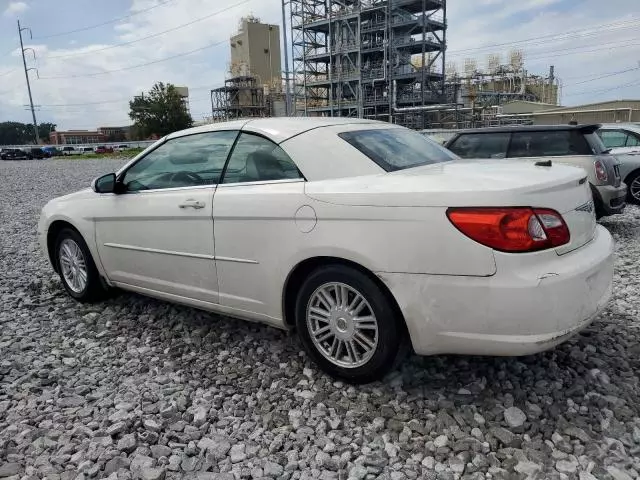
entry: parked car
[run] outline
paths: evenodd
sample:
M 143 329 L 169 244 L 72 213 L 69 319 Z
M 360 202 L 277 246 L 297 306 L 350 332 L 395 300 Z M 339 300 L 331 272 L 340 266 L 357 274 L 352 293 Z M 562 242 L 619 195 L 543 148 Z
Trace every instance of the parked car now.
M 67 156 L 74 155 L 78 155 L 82 153 L 79 148 L 77 148 L 73 146 L 63 146 L 61 152 L 62 150 L 62 155 Z
M 630 123 L 620 124 L 605 124 L 600 127 L 598 134 L 601 138 L 605 146 L 610 149 L 612 154 L 615 154 L 620 162 L 620 169 L 621 177 L 628 187 L 628 192 L 627 201 L 640 204 L 640 124 Z
M 0 153 L 0 159 L 5 160 L 29 160 L 33 158 L 29 153 L 21 149 L 17 148 L 7 148 L 2 150 Z
M 41 149 L 49 154 L 49 157 L 53 157 L 62 156 L 62 151 L 57 148 L 58 147 L 50 146 L 46 146 Z
M 98 154 L 104 154 L 113 153 L 114 151 L 112 147 L 106 146 L 98 146 L 96 147 L 95 148 L 95 153 Z
M 621 181 L 620 162 L 610 154 L 596 133 L 600 125 L 541 125 L 531 126 L 513 125 L 507 126 L 462 130 L 444 144 L 447 148 L 463 158 L 521 159 L 543 157 L 553 161 L 581 167 L 586 171 L 593 195 L 593 199 L 598 217 L 622 213 L 626 204 L 627 186 Z
M 39 240 L 69 295 L 83 303 L 101 299 L 106 285 L 286 329 L 296 329 L 309 356 L 329 374 L 355 382 L 371 381 L 390 370 L 410 344 L 418 354 L 526 355 L 552 348 L 586 327 L 605 306 L 611 294 L 613 270 L 613 241 L 607 230 L 595 222 L 590 190 L 583 170 L 557 163 L 545 168 L 528 162 L 464 161 L 419 133 L 388 123 L 355 119 L 317 118 L 274 118 L 214 124 L 173 133 L 143 151 L 117 172 L 95 178 L 91 188 L 52 200 L 44 207 L 38 226 Z
M 114 151 L 119 152 L 121 152 L 129 150 L 130 148 L 128 145 L 124 144 L 120 145 L 119 145 L 114 148 Z
M 640 153 L 640 125 L 632 123 L 621 123 L 619 124 L 605 124 L 601 125 L 597 132 L 606 147 L 610 149 L 612 154 L 619 154 Z
M 50 158 L 51 155 L 47 152 L 41 148 L 37 147 L 33 147 L 28 150 L 28 153 L 31 159 L 39 159 Z

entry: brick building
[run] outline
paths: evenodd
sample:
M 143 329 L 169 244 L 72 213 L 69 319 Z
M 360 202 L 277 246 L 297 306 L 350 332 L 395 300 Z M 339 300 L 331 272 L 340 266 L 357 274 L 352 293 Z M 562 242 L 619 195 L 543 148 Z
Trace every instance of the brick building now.
M 54 131 L 50 133 L 49 140 L 52 145 L 74 145 L 94 143 L 101 143 L 106 142 L 107 136 L 98 131 L 78 130 L 71 130 L 67 131 Z

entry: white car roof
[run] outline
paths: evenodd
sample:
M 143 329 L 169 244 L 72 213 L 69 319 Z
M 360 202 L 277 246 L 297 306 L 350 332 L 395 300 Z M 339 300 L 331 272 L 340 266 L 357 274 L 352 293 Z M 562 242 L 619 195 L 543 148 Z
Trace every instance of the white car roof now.
M 310 130 L 323 127 L 357 124 L 380 124 L 384 122 L 351 118 L 321 117 L 274 117 L 268 118 L 254 119 L 215 123 L 192 128 L 173 133 L 167 136 L 167 139 L 175 138 L 188 135 L 213 131 L 226 130 L 241 130 L 260 134 L 268 138 L 276 143 L 280 143 L 288 139 Z

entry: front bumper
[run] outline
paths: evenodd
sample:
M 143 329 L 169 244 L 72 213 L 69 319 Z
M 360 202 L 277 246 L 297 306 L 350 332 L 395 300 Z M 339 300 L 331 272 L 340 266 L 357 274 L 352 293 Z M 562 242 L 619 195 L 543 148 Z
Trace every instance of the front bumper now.
M 600 216 L 606 216 L 623 213 L 626 205 L 627 187 L 625 183 L 620 183 L 620 185 L 616 187 L 611 185 L 597 186 L 595 188 L 598 198 L 595 199 L 596 207 L 599 211 Z
M 552 251 L 529 254 L 507 254 L 496 252 L 497 273 L 490 277 L 472 277 L 391 273 L 377 273 L 395 297 L 404 316 L 415 352 L 422 355 L 443 354 L 457 354 L 514 356 L 532 354 L 552 348 L 574 335 L 589 324 L 604 308 L 611 297 L 613 273 L 613 241 L 608 231 L 599 225 L 593 240 L 583 247 L 561 256 Z

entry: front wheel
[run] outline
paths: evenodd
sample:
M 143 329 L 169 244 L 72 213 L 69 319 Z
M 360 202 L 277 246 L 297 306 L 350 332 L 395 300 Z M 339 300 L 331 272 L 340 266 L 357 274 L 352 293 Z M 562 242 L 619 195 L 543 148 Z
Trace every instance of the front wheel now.
M 55 256 L 60 277 L 66 291 L 75 299 L 83 303 L 90 303 L 104 299 L 106 291 L 101 282 L 100 277 L 87 245 L 79 233 L 71 229 L 63 229 L 58 236 L 55 245 Z
M 640 171 L 636 171 L 630 175 L 627 179 L 628 193 L 628 199 L 629 203 L 640 204 Z
M 366 383 L 379 379 L 394 367 L 400 351 L 403 338 L 401 323 L 388 295 L 370 278 L 358 270 L 340 264 L 318 268 L 307 278 L 299 292 L 296 305 L 296 324 L 303 345 L 311 357 L 324 371 L 333 376 L 354 383 Z

